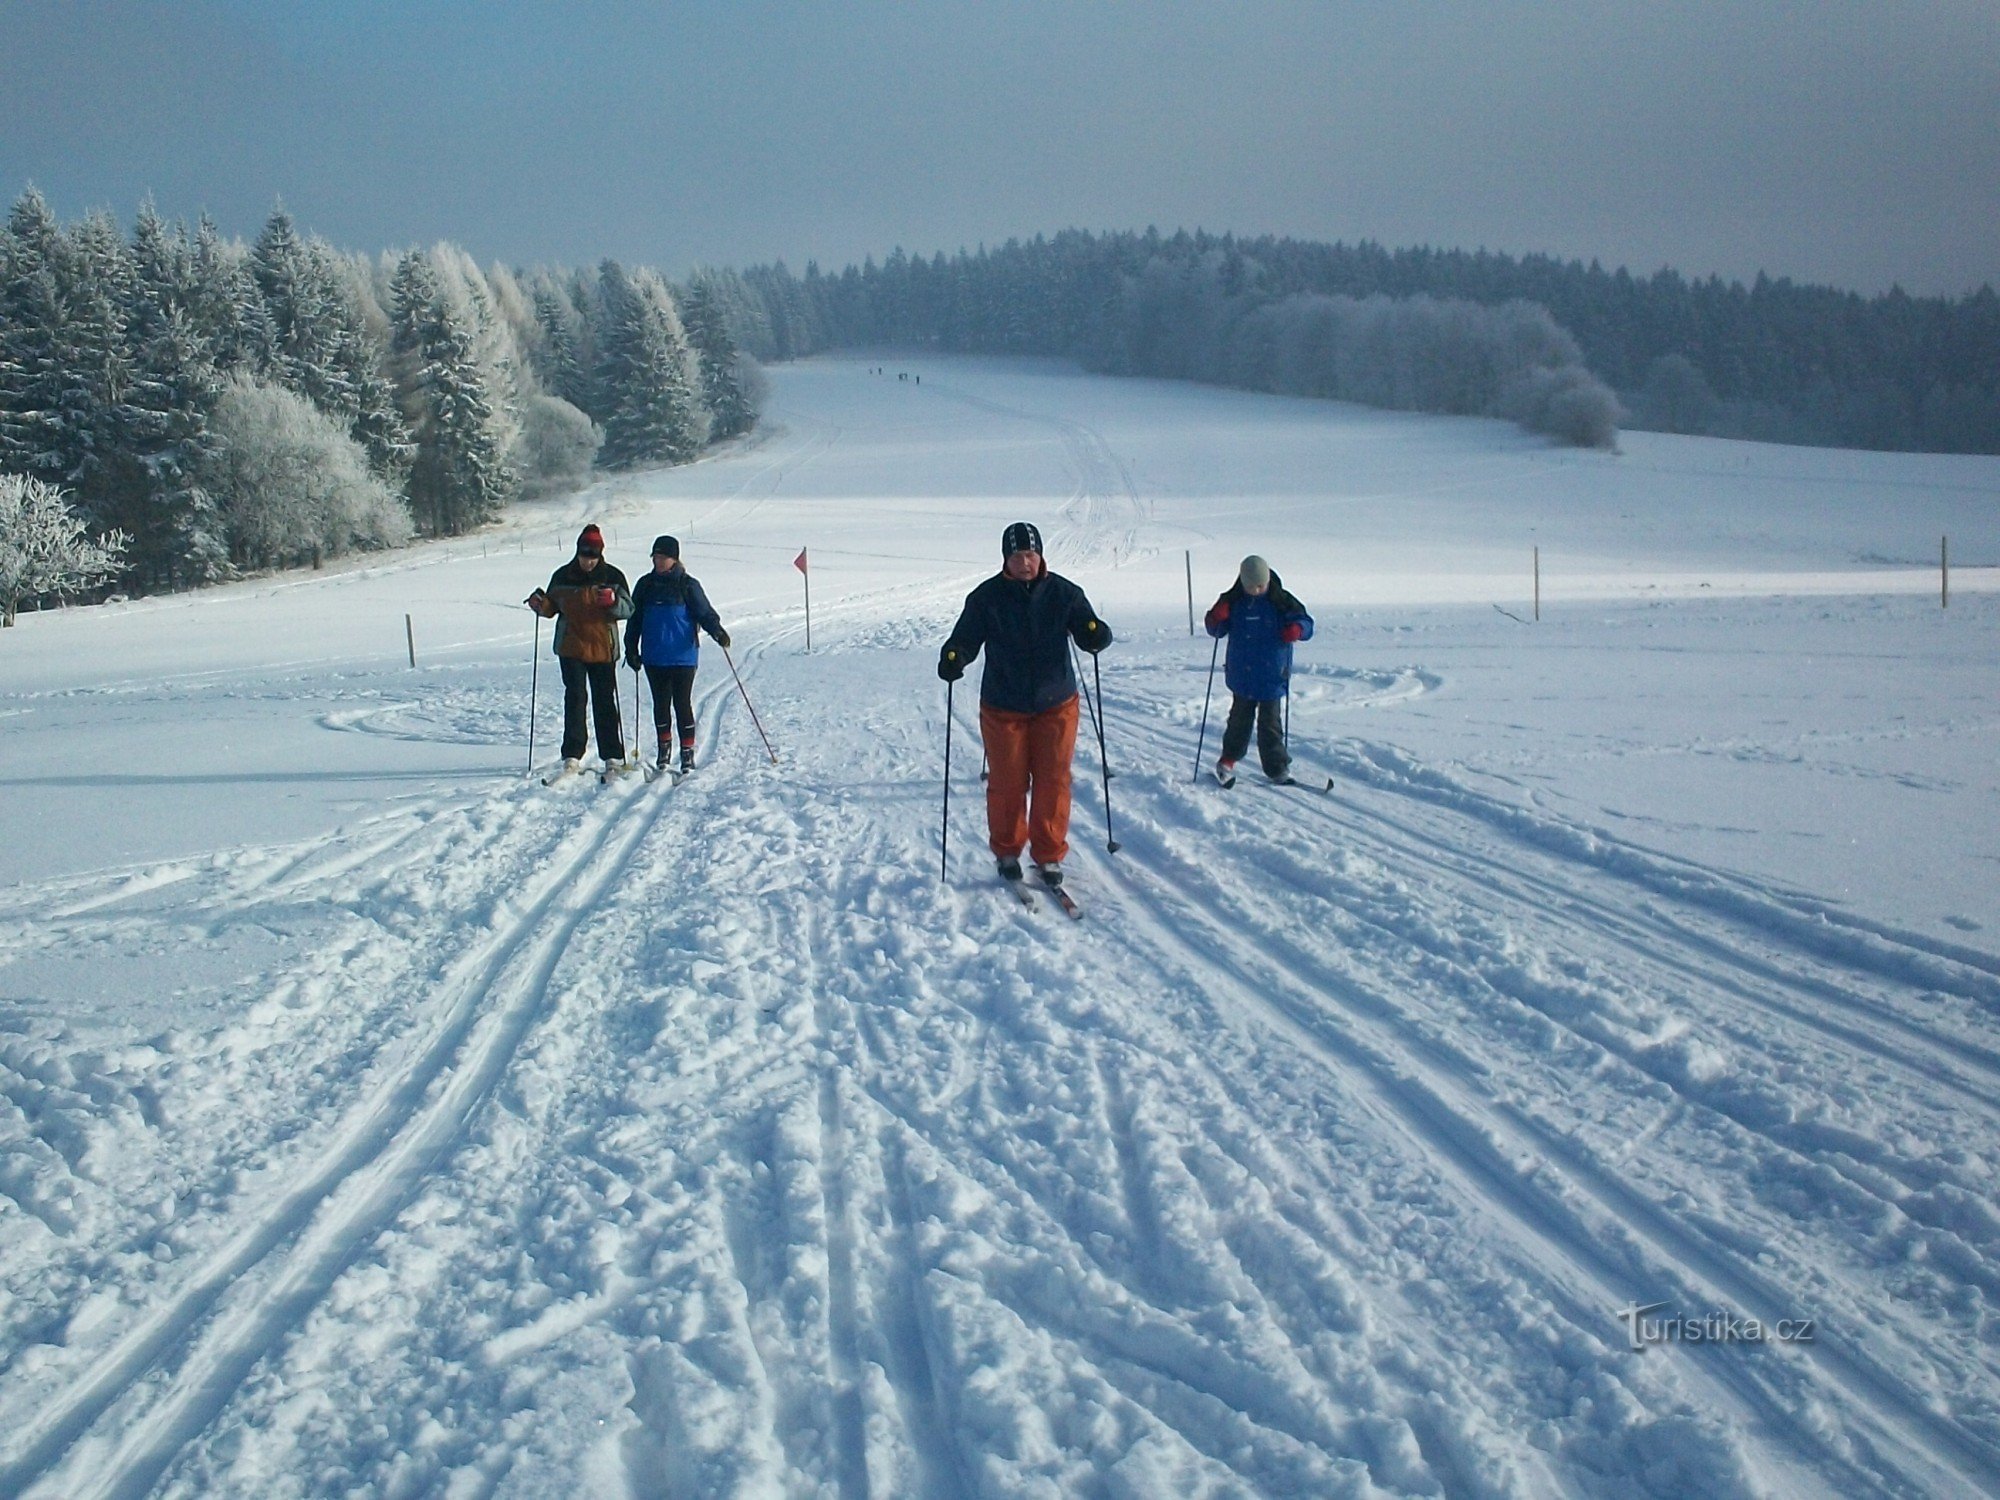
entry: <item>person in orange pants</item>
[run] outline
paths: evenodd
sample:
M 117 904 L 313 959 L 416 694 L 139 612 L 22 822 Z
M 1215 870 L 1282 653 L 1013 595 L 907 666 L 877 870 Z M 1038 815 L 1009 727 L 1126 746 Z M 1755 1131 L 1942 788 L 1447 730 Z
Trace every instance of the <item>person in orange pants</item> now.
M 1113 636 L 1078 585 L 1046 569 L 1039 530 L 1029 522 L 1015 522 L 1002 533 L 1002 570 L 973 589 L 940 655 L 938 674 L 946 682 L 956 682 L 983 648 L 987 656 L 981 684 L 980 725 L 989 764 L 987 803 L 990 846 L 1003 879 L 1022 879 L 1021 854 L 1028 850 L 1045 884 L 1061 886 L 1071 802 L 1071 768 L 1078 721 L 1078 689 L 1068 643 L 1095 654 L 1109 645 Z

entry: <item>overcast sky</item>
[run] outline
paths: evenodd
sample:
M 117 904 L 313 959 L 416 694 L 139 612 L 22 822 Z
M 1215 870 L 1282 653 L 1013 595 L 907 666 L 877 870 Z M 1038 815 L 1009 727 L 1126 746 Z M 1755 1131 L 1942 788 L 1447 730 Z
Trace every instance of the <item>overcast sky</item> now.
M 252 238 L 276 201 L 341 249 L 372 252 L 449 238 L 484 262 L 579 264 L 609 256 L 682 275 L 690 265 L 816 260 L 827 270 L 896 248 L 948 252 L 1061 229 L 1192 229 L 1555 255 L 1739 280 L 1768 273 L 1853 288 L 1959 295 L 2000 275 L 2000 0 L 1597 0 L 1596 4 L 1515 0 L 1035 0 L 605 0 L 0 0 L 0 193 L 37 185 L 65 221 L 105 206 L 125 225 L 148 190 L 169 219 L 208 211 L 228 234 Z

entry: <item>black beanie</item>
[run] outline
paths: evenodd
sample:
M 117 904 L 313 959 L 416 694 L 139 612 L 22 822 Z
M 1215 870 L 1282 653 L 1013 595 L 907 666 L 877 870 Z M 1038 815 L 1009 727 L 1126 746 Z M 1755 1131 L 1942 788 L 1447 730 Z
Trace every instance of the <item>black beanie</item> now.
M 670 535 L 661 535 L 654 539 L 651 550 L 652 555 L 665 555 L 678 559 L 680 555 L 679 543 L 676 538 Z
M 1034 524 L 1022 521 L 1013 523 L 1004 530 L 1002 544 L 1003 558 L 1017 551 L 1031 550 L 1039 554 L 1043 551 L 1041 535 Z

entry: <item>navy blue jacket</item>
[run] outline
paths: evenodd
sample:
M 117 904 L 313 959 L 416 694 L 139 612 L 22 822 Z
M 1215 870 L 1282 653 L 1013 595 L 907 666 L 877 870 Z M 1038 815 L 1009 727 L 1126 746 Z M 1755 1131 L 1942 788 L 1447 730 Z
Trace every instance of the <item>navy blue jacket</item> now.
M 1263 702 L 1286 696 L 1292 663 L 1292 646 L 1281 637 L 1287 625 L 1301 626 L 1300 640 L 1312 638 L 1314 623 L 1302 604 L 1284 589 L 1274 571 L 1268 589 L 1261 597 L 1247 594 L 1239 582 L 1220 596 L 1205 618 L 1205 627 L 1212 637 L 1227 637 L 1225 681 L 1233 694 Z
M 632 590 L 632 613 L 625 629 L 625 642 L 628 652 L 637 646 L 642 665 L 653 667 L 694 666 L 698 660 L 697 625 L 718 639 L 723 628 L 701 585 L 677 562 L 665 573 L 647 572 Z
M 986 659 L 981 686 L 981 703 L 1012 712 L 1039 713 L 1069 700 L 1078 690 L 1068 646 L 1072 639 L 1085 650 L 1101 650 L 1112 638 L 1108 625 L 1098 618 L 1079 585 L 1047 571 L 1045 561 L 1040 576 L 1024 583 L 1001 572 L 983 582 L 968 595 L 961 615 L 941 653 L 941 661 L 953 652 L 962 668 L 985 647 Z

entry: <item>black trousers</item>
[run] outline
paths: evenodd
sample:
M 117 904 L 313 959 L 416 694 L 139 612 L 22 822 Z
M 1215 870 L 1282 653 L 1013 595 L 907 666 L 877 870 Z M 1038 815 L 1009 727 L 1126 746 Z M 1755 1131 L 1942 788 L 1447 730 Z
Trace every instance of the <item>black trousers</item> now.
M 691 666 L 645 667 L 652 700 L 654 718 L 662 763 L 667 759 L 672 740 L 672 721 L 677 716 L 679 724 L 679 738 L 683 747 L 691 749 L 694 743 L 696 728 L 692 698 L 692 688 L 697 668 Z
M 586 709 L 591 710 L 600 757 L 607 763 L 624 759 L 615 662 L 589 663 L 567 657 L 559 658 L 564 689 L 565 723 L 561 754 L 564 759 L 581 759 L 587 746 Z
M 1260 761 L 1267 776 L 1276 777 L 1284 775 L 1289 769 L 1289 755 L 1285 742 L 1282 719 L 1283 699 L 1259 700 L 1233 694 L 1223 739 L 1222 758 L 1231 761 L 1241 760 L 1248 747 L 1253 717 L 1256 724 Z

